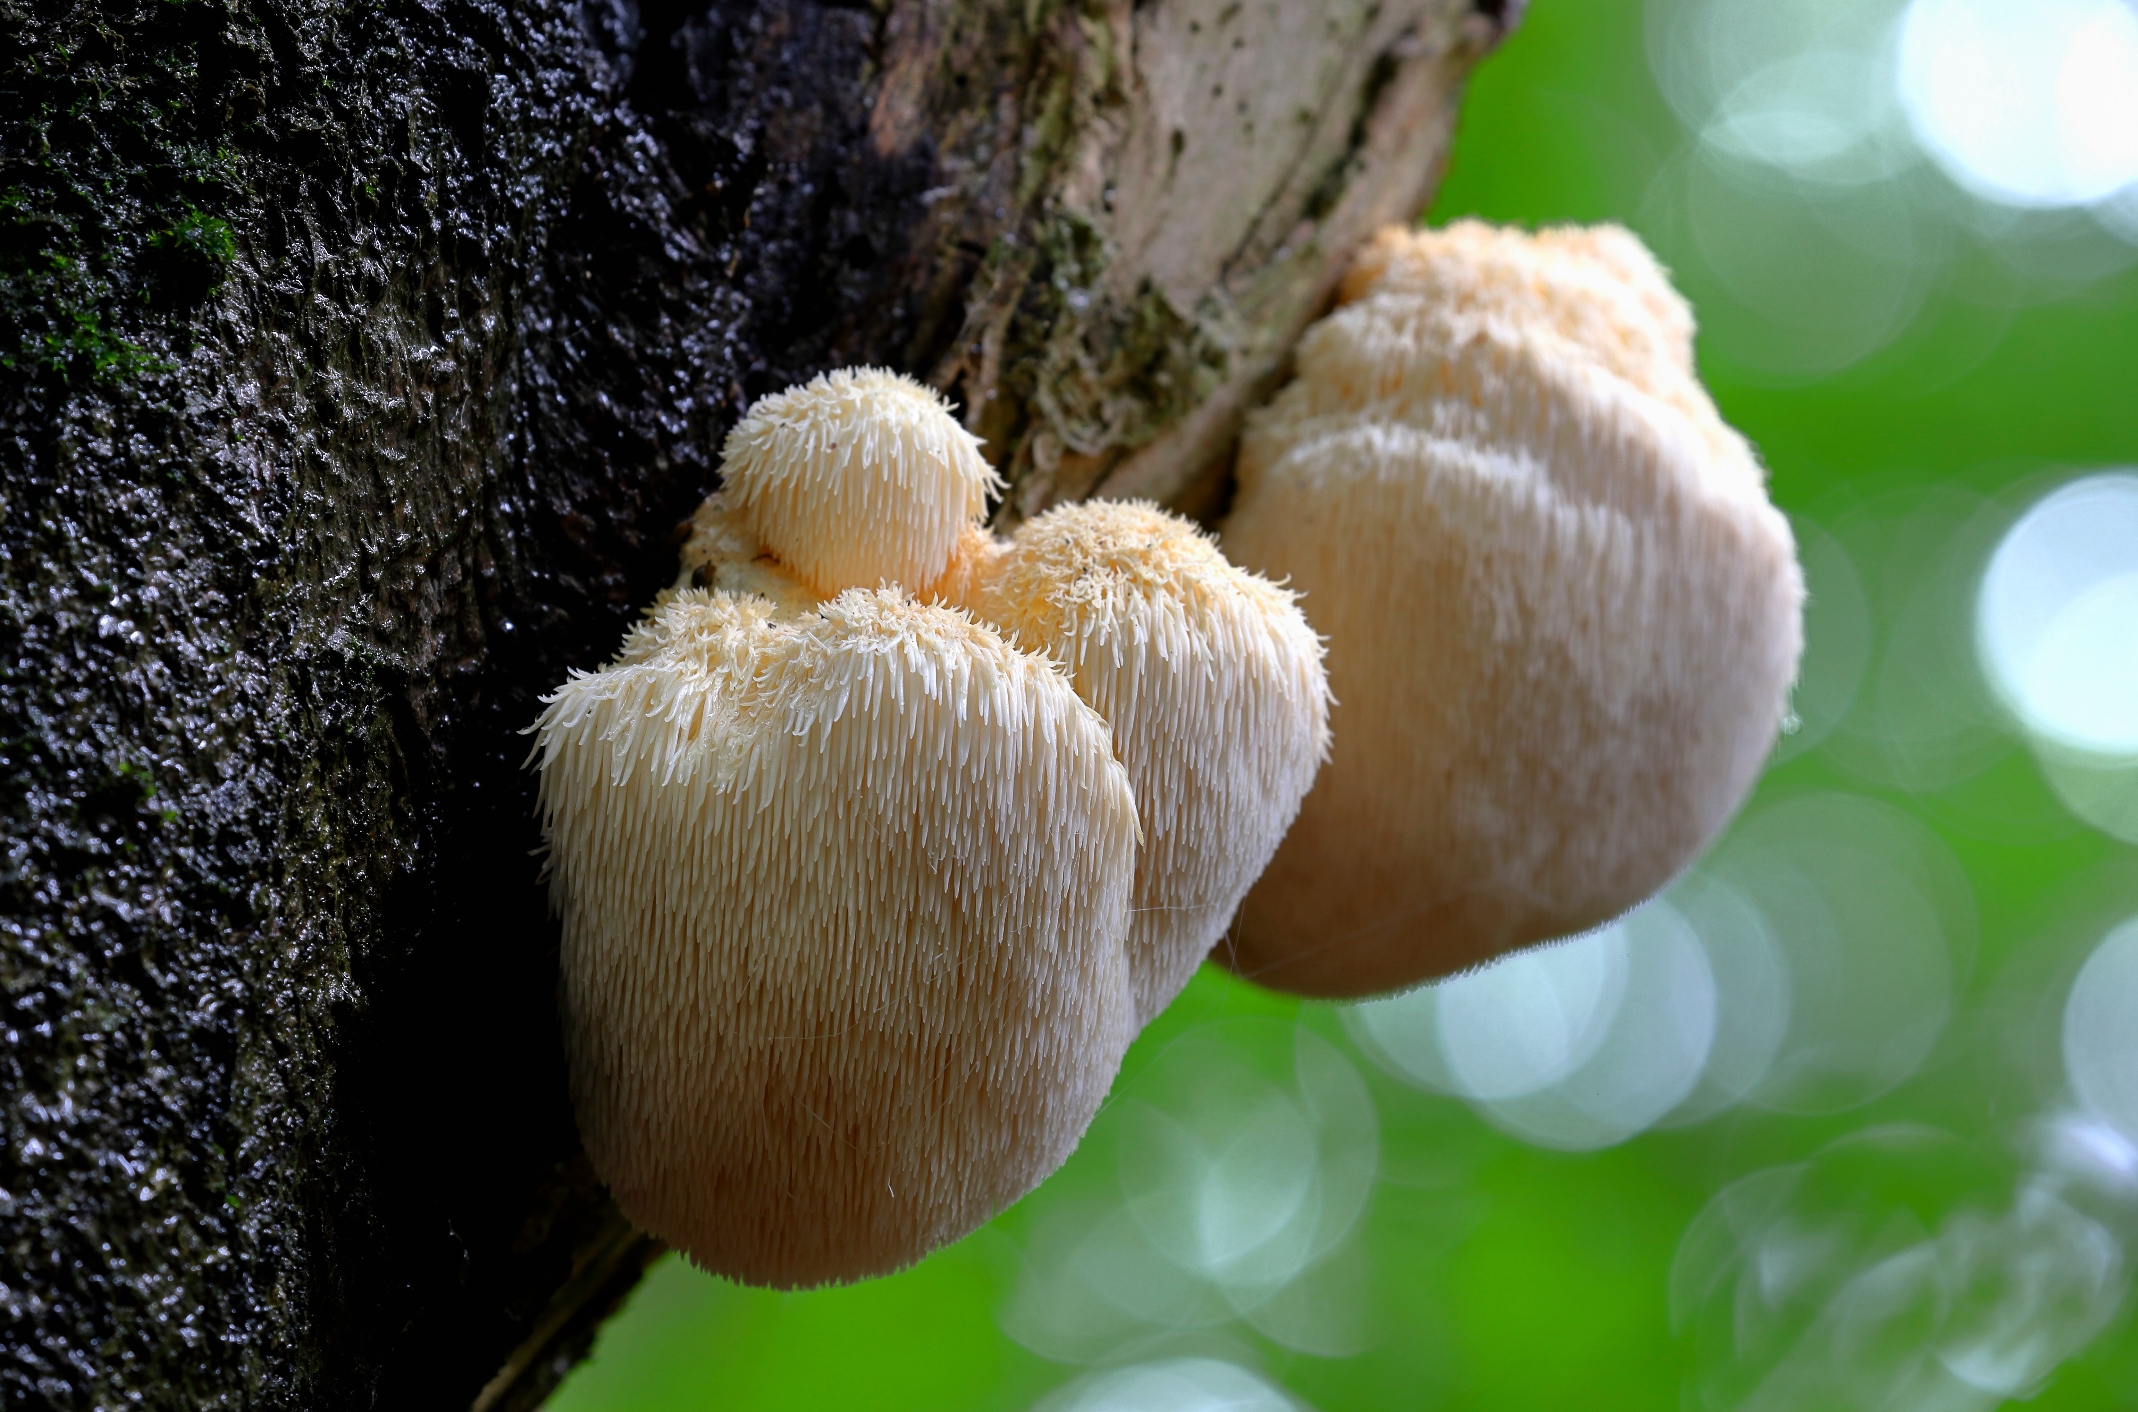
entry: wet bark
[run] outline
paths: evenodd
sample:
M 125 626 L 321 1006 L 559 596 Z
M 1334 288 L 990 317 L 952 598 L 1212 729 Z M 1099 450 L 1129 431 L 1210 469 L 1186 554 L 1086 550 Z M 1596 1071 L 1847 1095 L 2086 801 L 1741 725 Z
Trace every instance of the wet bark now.
M 1418 211 L 1438 174 L 1462 77 L 1511 20 L 1492 0 L 1100 0 L 703 3 L 211 0 L 0 0 L 0 164 L 0 1359 L 0 1407 L 534 1407 L 655 1252 L 615 1216 L 576 1146 L 554 1020 L 556 924 L 545 913 L 522 728 L 568 669 L 594 667 L 673 569 L 672 528 L 714 484 L 719 440 L 750 399 L 833 365 L 881 363 L 930 377 L 956 398 L 1012 478 L 1005 519 L 1095 491 L 1214 506 L 1234 430 L 1364 232 Z

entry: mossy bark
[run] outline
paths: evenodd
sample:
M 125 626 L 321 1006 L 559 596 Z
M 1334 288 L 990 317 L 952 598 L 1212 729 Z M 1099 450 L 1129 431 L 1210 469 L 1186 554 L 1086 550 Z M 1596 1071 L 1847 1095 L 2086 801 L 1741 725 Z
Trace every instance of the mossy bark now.
M 184 0 L 0 0 L 9 43 L 0 73 L 0 749 L 0 1407 L 533 1407 L 654 1252 L 613 1214 L 576 1146 L 554 1020 L 556 926 L 544 908 L 522 728 L 568 669 L 594 667 L 673 569 L 672 529 L 714 483 L 719 440 L 750 399 L 830 366 L 869 361 L 927 375 L 957 398 L 1012 478 L 1005 518 L 1097 490 L 1213 505 L 1235 425 L 1366 230 L 1419 209 L 1439 168 L 1461 77 L 1507 22 L 1503 5 L 1462 0 L 813 3 Z

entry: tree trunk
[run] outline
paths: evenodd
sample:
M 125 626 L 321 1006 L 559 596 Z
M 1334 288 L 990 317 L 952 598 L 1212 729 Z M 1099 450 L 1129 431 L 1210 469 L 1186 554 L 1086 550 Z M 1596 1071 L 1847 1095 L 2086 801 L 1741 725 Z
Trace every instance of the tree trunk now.
M 1096 491 L 1214 507 L 1236 427 L 1366 231 L 1419 210 L 1439 170 L 1462 76 L 1512 17 L 1487 0 L 897 1 L 888 5 L 432 0 L 317 6 L 286 0 L 0 0 L 10 57 L 1 59 L 0 294 L 0 928 L 0 1125 L 0 1407 L 533 1407 L 655 1252 L 613 1213 L 576 1144 L 554 1016 L 556 925 L 544 910 L 524 736 L 544 690 L 612 653 L 624 625 L 674 573 L 672 529 L 713 485 L 720 439 L 751 399 L 836 364 L 881 363 L 927 376 L 957 399 L 1011 480 L 1006 519 Z

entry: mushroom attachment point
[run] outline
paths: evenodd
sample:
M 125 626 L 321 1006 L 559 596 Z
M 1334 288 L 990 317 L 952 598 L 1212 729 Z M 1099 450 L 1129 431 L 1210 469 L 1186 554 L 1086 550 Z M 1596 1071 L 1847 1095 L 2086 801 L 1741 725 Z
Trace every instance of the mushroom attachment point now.
M 1691 862 L 1741 803 L 1773 745 L 1801 651 L 1802 582 L 1790 531 L 1747 444 L 1721 421 L 1692 371 L 1690 312 L 1636 238 L 1617 228 L 1520 233 L 1466 222 L 1442 231 L 1385 230 L 1360 258 L 1340 292 L 1345 302 L 1301 340 L 1295 381 L 1249 420 L 1223 546 L 1236 561 L 1299 589 L 1309 621 L 1328 638 L 1334 750 L 1271 865 L 1244 903 L 1228 965 L 1269 986 L 1322 997 L 1376 994 L 1452 973 L 1514 948 L 1579 932 L 1637 905 Z
M 1166 1007 L 1221 938 L 1248 888 L 1276 850 L 1328 750 L 1328 690 L 1321 645 L 1288 591 L 1233 565 L 1193 523 L 1145 502 L 1092 502 L 1059 506 L 1024 524 L 1006 544 L 967 543 L 937 592 L 1001 628 L 1014 644 L 1062 662 L 1078 695 L 1108 721 L 1140 806 L 1144 834 L 1131 905 L 1129 956 L 1139 1027 Z
M 926 586 L 942 576 L 963 531 L 984 516 L 988 496 L 1002 492 L 1002 481 L 979 453 L 979 441 L 951 416 L 940 394 L 909 378 L 882 369 L 839 369 L 755 402 L 724 443 L 721 501 L 741 532 L 810 589 L 827 597 L 849 587 Z
M 1102 721 L 1053 666 L 954 609 L 918 604 L 899 589 L 855 588 L 803 612 L 772 597 L 691 588 L 666 596 L 601 672 L 577 675 L 551 697 L 535 728 L 553 901 L 563 918 L 562 1001 L 574 1107 L 587 1152 L 627 1216 L 708 1269 L 756 1284 L 798 1287 L 889 1272 L 974 1229 L 1065 1161 L 1103 1098 L 1135 1029 L 1125 938 L 1138 832 L 1134 795 Z

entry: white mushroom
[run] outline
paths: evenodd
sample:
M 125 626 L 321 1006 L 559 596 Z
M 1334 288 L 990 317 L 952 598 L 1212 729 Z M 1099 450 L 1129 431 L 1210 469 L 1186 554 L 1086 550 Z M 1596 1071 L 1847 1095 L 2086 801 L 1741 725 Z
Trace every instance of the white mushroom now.
M 1146 503 L 1095 502 L 1057 507 L 1024 524 L 1007 545 L 968 541 L 938 592 L 998 626 L 1019 646 L 1064 662 L 1079 696 L 1108 721 L 1140 806 L 1145 841 L 1137 862 L 1129 950 L 1139 1026 L 1168 1005 L 1223 933 L 1247 889 L 1275 851 L 1327 751 L 1328 688 L 1318 641 L 1288 592 L 1234 566 L 1191 522 Z
M 1229 962 L 1256 980 L 1312 995 L 1357 995 L 1393 990 L 1598 923 L 1640 902 L 1691 861 L 1742 801 L 1773 742 L 1800 652 L 1802 585 L 1786 520 L 1768 503 L 1759 466 L 1690 374 L 1690 314 L 1625 232 L 1524 234 L 1467 226 L 1449 232 L 1384 233 L 1346 285 L 1353 301 L 1310 330 L 1297 353 L 1298 378 L 1250 422 L 1224 545 L 1237 561 L 1301 589 L 1308 618 L 1328 638 L 1335 750 L 1271 866 L 1244 904 Z
M 1052 666 L 950 608 L 917 605 L 899 590 L 848 590 L 811 613 L 780 612 L 769 599 L 692 589 L 668 597 L 630 637 L 618 661 L 555 692 L 537 726 L 553 900 L 564 918 L 562 991 L 574 1106 L 588 1153 L 626 1214 L 709 1269 L 754 1283 L 796 1287 L 892 1271 L 983 1223 L 1065 1160 L 1105 1094 L 1134 1028 L 1124 941 L 1138 827 L 1132 793 L 1101 721 Z
M 918 590 L 941 577 L 962 531 L 983 516 L 988 496 L 1002 489 L 1000 479 L 978 452 L 979 441 L 949 416 L 940 393 L 884 369 L 840 369 L 754 403 L 724 444 L 722 498 L 742 529 L 800 581 L 825 597 L 847 588 L 895 584 Z

